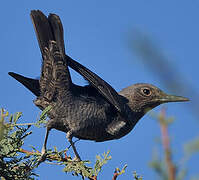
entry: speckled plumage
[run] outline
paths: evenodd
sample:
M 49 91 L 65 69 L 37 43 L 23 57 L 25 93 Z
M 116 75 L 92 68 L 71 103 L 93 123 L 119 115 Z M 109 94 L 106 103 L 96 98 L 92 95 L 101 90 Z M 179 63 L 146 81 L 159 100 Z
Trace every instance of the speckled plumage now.
M 51 104 L 52 108 L 48 114 L 50 119 L 46 125 L 47 129 L 43 150 L 43 154 L 45 151 L 49 130 L 53 128 L 67 133 L 68 140 L 71 144 L 78 159 L 80 158 L 72 141 L 72 137 L 76 137 L 80 139 L 84 139 L 98 141 L 98 142 L 121 138 L 130 132 L 139 120 L 146 112 L 162 103 L 174 101 L 187 101 L 188 99 L 181 97 L 167 95 L 162 91 L 153 85 L 140 83 L 141 84 L 136 84 L 124 89 L 118 93 L 107 83 L 98 76 L 79 63 L 75 61 L 65 54 L 63 35 L 63 28 L 60 20 L 58 16 L 54 14 L 50 14 L 47 18 L 40 10 L 35 11 L 31 11 L 31 17 L 34 25 L 42 55 L 43 60 L 40 80 L 31 79 L 12 72 L 9 74 L 25 86 L 37 96 L 37 97 L 34 103 L 42 110 Z M 68 67 L 69 66 L 86 78 L 90 84 L 83 87 L 72 83 L 72 82 Z

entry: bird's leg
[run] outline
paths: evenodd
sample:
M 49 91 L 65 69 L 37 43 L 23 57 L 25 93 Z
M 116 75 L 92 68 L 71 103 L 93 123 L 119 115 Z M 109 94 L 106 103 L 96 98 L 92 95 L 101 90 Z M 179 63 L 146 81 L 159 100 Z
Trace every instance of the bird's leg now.
M 50 130 L 51 129 L 47 127 L 46 130 L 46 132 L 43 146 L 42 147 L 41 153 L 41 157 L 39 161 L 41 162 L 45 161 L 46 157 L 46 148 L 48 137 Z
M 69 130 L 69 133 L 68 131 L 66 136 L 68 140 L 72 147 L 75 154 L 75 156 L 74 160 L 77 161 L 81 161 L 81 159 L 78 153 L 74 144 L 72 140 L 72 134 Z

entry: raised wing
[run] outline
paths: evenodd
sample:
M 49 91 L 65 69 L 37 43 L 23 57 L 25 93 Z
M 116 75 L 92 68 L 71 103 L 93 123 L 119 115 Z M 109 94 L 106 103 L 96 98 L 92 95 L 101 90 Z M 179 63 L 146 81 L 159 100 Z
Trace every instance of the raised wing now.
M 70 87 L 72 83 L 70 74 L 68 68 L 67 61 L 64 60 L 65 53 L 64 51 L 64 47 L 60 42 L 62 38 L 63 34 L 63 30 L 61 28 L 63 27 L 55 27 L 57 26 L 53 24 L 51 25 L 48 20 L 48 19 L 41 11 L 37 10 L 38 11 L 35 10 L 31 11 L 31 17 L 35 30 L 39 44 L 42 55 L 43 60 L 41 74 L 39 82 L 41 94 L 50 101 L 54 99 L 56 97 L 60 97 L 67 92 L 67 95 L 70 91 Z M 55 39 L 52 29 L 55 28 L 59 33 L 60 39 Z M 54 19 L 58 22 L 60 21 L 59 17 L 55 15 L 48 16 Z
M 105 81 L 96 74 L 91 71 L 87 68 L 76 61 L 74 60 L 70 57 L 66 55 L 65 56 L 68 62 L 68 66 L 70 67 L 80 74 L 87 80 L 89 81 L 91 85 L 95 87 L 99 92 L 101 94 L 114 106 L 117 110 L 118 111 L 122 113 L 123 105 L 124 104 L 120 103 L 119 96 L 117 92 Z
M 34 26 L 42 56 L 44 59 L 45 50 L 46 46 L 48 49 L 49 45 L 49 41 L 55 41 L 57 46 L 58 50 L 63 58 L 66 62 L 66 64 L 83 76 L 86 80 L 88 80 L 93 87 L 97 89 L 97 91 L 105 97 L 109 103 L 110 103 L 115 107 L 118 112 L 122 113 L 123 111 L 123 104 L 120 102 L 118 93 L 105 81 L 98 76 L 87 68 L 71 58 L 71 57 L 65 55 L 64 40 L 63 35 L 63 29 L 61 21 L 59 17 L 60 16 L 58 16 L 54 14 L 50 14 L 47 18 L 41 11 L 37 10 L 33 10 L 32 12 L 31 10 L 31 18 Z M 25 86 L 32 92 L 37 96 L 39 96 L 42 88 L 39 85 L 39 80 L 24 77 L 15 73 L 10 72 L 9 75 L 10 75 L 20 82 Z M 68 76 L 68 80 L 71 81 L 71 78 L 69 73 Z M 66 68 L 67 70 L 67 65 Z
M 97 75 L 70 57 L 66 55 L 65 54 L 65 59 L 69 67 L 70 67 L 76 71 L 80 74 L 87 80 L 89 81 L 91 85 L 97 89 L 99 93 L 103 95 L 108 101 L 110 103 L 118 110 L 116 111 L 122 112 L 123 106 L 122 102 L 121 104 L 120 102 L 118 93 L 106 82 Z M 50 24 L 52 29 L 52 33 L 56 41 L 60 48 L 60 49 L 64 49 L 63 30 L 63 29 L 61 21 L 58 16 L 54 14 L 50 14 L 48 18 Z
M 8 74 L 21 83 L 27 88 L 34 94 L 37 96 L 40 96 L 40 89 L 39 80 L 37 79 L 28 78 L 13 72 L 9 72 Z

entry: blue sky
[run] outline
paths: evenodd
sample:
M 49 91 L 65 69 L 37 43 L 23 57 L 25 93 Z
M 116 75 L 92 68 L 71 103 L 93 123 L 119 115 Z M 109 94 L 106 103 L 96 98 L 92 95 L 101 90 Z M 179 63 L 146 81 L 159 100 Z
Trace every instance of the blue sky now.
M 65 35 L 66 51 L 69 55 L 99 75 L 110 84 L 118 91 L 125 87 L 138 82 L 147 82 L 155 85 L 167 92 L 172 93 L 164 84 L 157 75 L 153 74 L 146 65 L 129 46 L 129 42 L 135 31 L 140 31 L 148 35 L 162 51 L 169 61 L 183 76 L 182 82 L 185 80 L 191 84 L 195 91 L 199 90 L 198 76 L 199 22 L 199 2 L 195 0 L 191 1 L 164 1 L 128 0 L 124 1 L 106 0 L 92 0 L 76 1 L 72 0 L 58 1 L 47 0 L 49 1 L 29 0 L 14 1 L 8 0 L 1 3 L 0 11 L 1 23 L 0 34 L 1 64 L 0 73 L 1 91 L 0 96 L 1 102 L 0 106 L 5 108 L 10 112 L 15 112 L 19 111 L 23 112 L 23 122 L 33 122 L 38 118 L 39 110 L 32 102 L 35 97 L 26 89 L 20 84 L 7 75 L 7 72 L 12 71 L 31 77 L 38 78 L 40 74 L 41 64 L 41 56 L 29 14 L 32 9 L 40 9 L 46 14 L 51 13 L 55 13 L 59 15 L 63 23 Z M 99 178 L 102 179 L 111 179 L 115 167 L 121 167 L 128 163 L 127 173 L 117 179 L 132 179 L 132 172 L 136 171 L 146 179 L 153 179 L 157 178 L 154 172 L 149 168 L 148 164 L 151 159 L 152 151 L 156 144 L 155 139 L 160 136 L 160 130 L 156 121 L 152 119 L 149 115 L 145 115 L 136 126 L 132 132 L 122 139 L 103 143 L 96 143 L 88 141 L 81 141 L 77 143 L 77 147 L 82 159 L 94 160 L 96 154 L 101 154 L 105 151 L 110 150 L 112 159 L 104 169 Z M 175 154 L 174 159 L 177 163 L 183 156 L 183 144 L 198 135 L 199 119 L 190 111 L 191 102 L 187 103 L 175 103 L 167 105 L 167 115 L 175 117 L 175 122 L 170 130 L 172 141 L 172 147 Z M 40 179 L 72 179 L 72 175 L 66 175 L 62 172 L 62 168 L 51 165 L 43 164 L 36 170 L 40 175 Z M 68 146 L 64 133 L 52 130 L 49 138 L 48 147 L 57 146 L 60 150 Z M 32 127 L 33 134 L 26 141 L 27 146 L 32 145 L 38 149 L 40 149 L 42 145 L 45 132 L 44 128 L 37 129 Z M 187 164 L 189 172 L 188 177 L 192 174 L 199 173 L 198 163 L 199 161 L 199 156 L 197 153 Z M 72 73 L 74 82 L 80 84 L 85 84 L 84 80 L 76 74 Z M 183 91 L 177 93 L 190 98 L 191 94 L 181 94 Z M 161 107 L 159 107 L 154 110 L 158 112 Z M 70 149 L 69 153 L 73 153 Z

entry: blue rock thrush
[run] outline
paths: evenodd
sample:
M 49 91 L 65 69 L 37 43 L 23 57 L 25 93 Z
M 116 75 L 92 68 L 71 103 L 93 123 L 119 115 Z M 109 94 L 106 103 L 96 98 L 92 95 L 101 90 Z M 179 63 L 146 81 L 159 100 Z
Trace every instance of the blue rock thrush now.
M 21 83 L 38 97 L 34 102 L 36 106 L 43 110 L 50 105 L 52 107 L 48 114 L 49 120 L 46 126 L 46 134 L 42 150 L 42 154 L 44 157 L 49 131 L 53 128 L 65 132 L 70 143 L 74 151 L 77 160 L 81 160 L 72 140 L 72 137 L 99 142 L 121 138 L 130 132 L 136 124 L 146 113 L 148 111 L 162 103 L 188 101 L 188 99 L 180 96 L 169 95 L 153 85 L 142 83 L 135 84 L 126 88 L 119 92 L 117 92 L 106 82 L 94 73 L 65 54 L 63 31 L 61 20 L 56 14 L 49 14 L 48 18 L 40 10 L 33 10 L 31 13 L 31 18 L 35 29 L 41 52 L 43 60 L 40 79 L 31 79 L 15 73 L 9 72 L 11 76 Z M 85 78 L 89 83 L 89 85 L 83 86 L 76 85 L 72 82 L 68 66 L 75 70 Z

